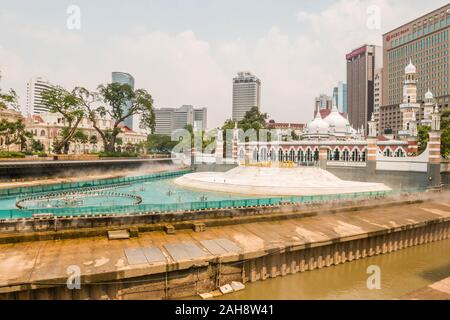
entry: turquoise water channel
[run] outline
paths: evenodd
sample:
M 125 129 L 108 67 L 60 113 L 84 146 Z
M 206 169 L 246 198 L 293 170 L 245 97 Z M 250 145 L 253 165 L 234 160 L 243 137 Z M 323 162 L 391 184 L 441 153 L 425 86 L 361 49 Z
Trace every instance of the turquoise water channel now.
M 160 173 L 142 176 L 136 176 L 62 184 L 6 189 L 0 190 L 0 219 L 30 218 L 36 215 L 73 216 L 88 215 L 158 213 L 180 212 L 184 211 L 262 206 L 278 205 L 284 203 L 301 203 L 322 202 L 338 200 L 378 197 L 384 196 L 391 192 L 371 192 L 317 196 L 289 197 L 255 197 L 244 195 L 192 190 L 177 186 L 174 182 L 175 178 L 190 172 L 188 171 Z

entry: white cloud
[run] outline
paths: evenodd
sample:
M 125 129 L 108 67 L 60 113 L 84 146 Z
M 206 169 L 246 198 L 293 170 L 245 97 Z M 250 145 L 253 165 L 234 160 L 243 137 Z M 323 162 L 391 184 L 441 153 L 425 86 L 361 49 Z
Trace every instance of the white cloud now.
M 14 31 L 13 40 L 5 41 L 0 49 L 0 68 L 3 74 L 2 87 L 25 88 L 26 82 L 31 76 L 41 75 L 67 87 L 82 85 L 94 88 L 97 84 L 110 81 L 111 71 L 125 71 L 134 75 L 138 87 L 144 88 L 151 92 L 158 107 L 176 107 L 186 103 L 208 108 L 210 125 L 218 125 L 231 116 L 231 79 L 239 70 L 249 70 L 262 79 L 262 107 L 274 120 L 299 122 L 311 120 L 315 96 L 321 93 L 331 94 L 332 88 L 338 81 L 346 78 L 345 53 L 365 43 L 381 44 L 381 34 L 440 5 L 442 1 L 436 0 L 417 3 L 413 6 L 406 0 L 393 1 L 383 0 L 340 0 L 317 12 L 299 11 L 296 17 L 290 17 L 298 26 L 298 32 L 289 33 L 275 25 L 261 37 L 250 42 L 239 39 L 228 41 L 200 39 L 194 31 L 187 30 L 173 34 L 163 31 L 149 30 L 143 25 L 130 26 L 130 32 L 98 39 L 89 34 L 72 32 L 61 29 L 37 27 L 16 14 L 0 11 L 0 39 L 8 39 L 7 28 Z M 382 9 L 382 30 L 371 30 L 367 28 L 367 8 L 373 4 Z M 18 41 L 29 44 L 26 48 L 17 45 Z M 18 90 L 24 97 L 24 90 Z

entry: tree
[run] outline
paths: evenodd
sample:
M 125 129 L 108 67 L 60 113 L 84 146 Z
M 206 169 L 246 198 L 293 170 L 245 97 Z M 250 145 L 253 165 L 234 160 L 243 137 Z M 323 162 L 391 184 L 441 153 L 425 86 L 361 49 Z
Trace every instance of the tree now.
M 446 109 L 448 110 L 446 110 L 442 112 L 441 121 L 441 153 L 444 158 L 448 158 L 450 155 L 450 110 Z
M 32 139 L 33 135 L 31 132 L 26 130 L 26 127 L 22 120 L 17 120 L 13 125 L 14 127 L 15 143 L 19 145 L 20 146 L 20 150 L 23 151 L 27 148 L 27 143 L 29 139 Z
M 149 153 L 170 153 L 173 148 L 178 144 L 178 141 L 173 141 L 171 140 L 171 136 L 158 134 L 150 134 L 147 139 L 146 144 L 146 149 L 147 149 Z
M 144 89 L 133 90 L 131 86 L 127 84 L 112 83 L 105 85 L 99 85 L 98 90 L 101 101 L 107 105 L 96 108 L 90 107 L 90 119 L 95 122 L 95 119 L 109 117 L 112 122 L 112 128 L 105 130 L 100 130 L 96 124 L 94 127 L 99 133 L 103 141 L 105 150 L 109 152 L 114 152 L 120 130 L 120 125 L 127 119 L 136 115 L 141 115 L 140 127 L 150 129 L 153 133 L 155 123 L 152 96 Z
M 450 110 L 444 110 L 441 115 L 441 153 L 442 157 L 447 158 L 450 156 Z M 425 151 L 427 144 L 429 140 L 429 132 L 431 128 L 427 126 L 418 126 L 419 153 Z
M 1 88 L 0 89 L 0 110 L 4 110 L 9 108 L 7 107 L 9 107 L 17 111 L 19 111 L 20 110 L 18 102 L 18 97 L 16 93 L 13 89 L 11 89 L 6 93 L 2 93 Z M 1 81 L 1 77 L 0 75 L 0 79 Z
M 19 108 L 18 101 L 18 97 L 15 91 L 11 89 L 8 93 L 5 94 L 0 91 L 0 110 L 8 109 L 8 107 L 10 107 L 18 112 Z
M 422 125 L 419 125 L 418 128 L 418 153 L 420 154 L 424 152 L 426 150 L 429 139 L 429 132 L 431 129 L 431 127 Z
M 33 152 L 43 152 L 44 150 L 44 146 L 41 141 L 33 139 L 31 144 L 31 148 Z
M 10 122 L 2 119 L 0 123 L 0 134 L 3 138 L 4 143 L 7 147 L 8 151 L 9 151 L 10 146 L 15 144 L 20 146 L 20 150 L 23 151 L 27 148 L 27 141 L 33 137 L 32 132 L 27 131 L 25 125 L 22 120 L 18 120 L 15 122 Z
M 268 117 L 267 113 L 261 113 L 258 108 L 259 107 L 252 107 L 245 115 L 243 119 L 238 123 L 238 128 L 240 128 L 244 130 L 244 132 L 250 129 L 253 129 L 259 132 L 259 130 L 264 129 L 267 127 L 266 122 L 268 118 Z
M 3 144 L 7 146 L 7 150 L 9 151 L 9 149 L 10 145 L 14 143 L 14 139 L 13 137 L 14 131 L 13 124 L 10 122 L 6 121 L 6 119 L 2 119 L 0 122 L 0 136 L 1 136 L 3 140 Z
M 98 143 L 98 139 L 96 135 L 93 135 L 89 137 L 89 143 L 92 145 L 96 145 Z
M 58 154 L 64 153 L 67 154 L 69 150 L 69 146 L 74 137 L 77 132 L 78 127 L 85 114 L 82 102 L 75 92 L 76 91 L 69 92 L 60 86 L 42 91 L 42 103 L 49 108 L 49 111 L 53 113 L 57 113 L 63 116 L 65 125 L 65 129 L 61 133 L 61 137 L 55 140 L 53 146 L 53 151 Z

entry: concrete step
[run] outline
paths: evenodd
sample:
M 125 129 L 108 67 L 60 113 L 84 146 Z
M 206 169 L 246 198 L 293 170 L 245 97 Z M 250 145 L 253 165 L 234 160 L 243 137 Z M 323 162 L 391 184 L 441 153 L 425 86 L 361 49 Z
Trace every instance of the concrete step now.
M 128 230 L 114 230 L 112 231 L 108 231 L 108 239 L 111 240 L 115 240 L 128 239 L 130 238 L 130 234 Z

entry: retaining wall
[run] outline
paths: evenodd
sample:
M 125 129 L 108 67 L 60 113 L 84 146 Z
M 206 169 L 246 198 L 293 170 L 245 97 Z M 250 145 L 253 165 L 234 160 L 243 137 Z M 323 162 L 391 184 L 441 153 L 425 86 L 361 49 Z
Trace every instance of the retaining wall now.
M 161 266 L 159 272 L 147 276 L 123 278 L 119 274 L 115 275 L 104 274 L 98 277 L 82 278 L 82 285 L 80 290 L 68 290 L 65 285 L 65 279 L 52 279 L 60 285 L 33 284 L 34 290 L 25 285 L 14 292 L 0 294 L 0 299 L 158 299 L 172 299 L 193 296 L 199 293 L 208 292 L 216 289 L 220 286 L 232 281 L 253 282 L 332 266 L 376 255 L 386 254 L 410 247 L 450 238 L 450 221 L 431 221 L 427 223 L 406 226 L 394 229 L 387 229 L 371 234 L 363 234 L 346 238 L 337 238 L 331 241 L 324 242 L 242 254 L 234 257 L 211 260 L 185 266 L 181 263 L 169 266 Z M 121 280 L 107 281 L 112 278 Z

